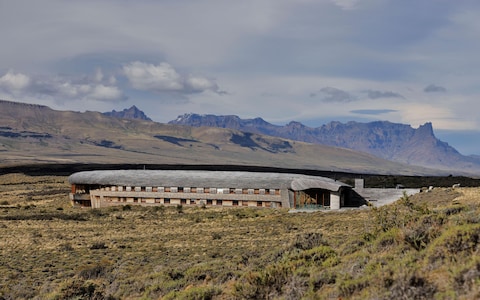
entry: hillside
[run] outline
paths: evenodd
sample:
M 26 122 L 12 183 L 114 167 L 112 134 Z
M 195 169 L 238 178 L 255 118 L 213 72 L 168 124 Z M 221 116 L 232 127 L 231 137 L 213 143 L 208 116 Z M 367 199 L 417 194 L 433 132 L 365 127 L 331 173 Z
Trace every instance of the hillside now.
M 331 146 L 317 145 L 280 138 L 228 129 L 205 127 L 193 127 L 158 123 L 150 121 L 110 117 L 98 112 L 88 112 L 57 111 L 44 106 L 5 101 L 0 101 L 0 164 L 5 166 L 32 163 L 81 163 L 178 164 L 212 164 L 266 166 L 368 173 L 418 175 L 446 173 L 424 168 L 410 166 L 393 162 L 367 154 Z
M 205 126 L 236 129 L 242 131 L 273 136 L 311 143 L 346 148 L 371 154 L 385 159 L 417 166 L 447 170 L 466 170 L 473 173 L 480 174 L 480 158 L 471 156 L 464 156 L 451 146 L 435 137 L 431 123 L 427 123 L 414 130 L 410 125 L 392 123 L 385 121 L 379 121 L 368 123 L 350 122 L 346 123 L 332 122 L 317 128 L 312 128 L 293 121 L 284 126 L 273 125 L 260 118 L 250 119 L 242 119 L 234 115 L 223 116 L 190 114 L 185 114 L 168 123 L 198 127 Z

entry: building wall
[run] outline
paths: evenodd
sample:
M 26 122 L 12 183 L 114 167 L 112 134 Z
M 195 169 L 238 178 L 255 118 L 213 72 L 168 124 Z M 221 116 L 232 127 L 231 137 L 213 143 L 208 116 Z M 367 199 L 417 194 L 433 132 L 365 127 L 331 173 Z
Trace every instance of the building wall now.
M 93 208 L 117 205 L 135 204 L 136 205 L 201 205 L 224 206 L 277 207 L 289 207 L 288 194 L 286 190 L 282 191 L 278 189 L 242 189 L 220 188 L 201 188 L 179 187 L 136 187 L 110 186 L 94 190 L 90 190 L 90 201 Z M 80 198 L 78 194 L 74 194 L 71 199 Z
M 72 203 L 95 208 L 119 205 L 142 205 L 146 206 L 157 205 L 199 205 L 235 207 L 236 206 L 251 207 L 294 208 L 296 193 L 305 193 L 305 191 L 295 191 L 288 189 L 266 189 L 202 187 L 156 187 L 122 186 L 112 186 L 84 185 L 78 186 L 72 185 L 72 192 L 70 196 Z M 329 203 L 326 205 L 332 209 L 338 209 L 344 206 L 345 196 L 341 189 L 338 193 L 325 190 L 321 193 L 327 193 Z M 84 198 L 90 199 L 89 203 Z
M 340 209 L 341 205 L 341 193 L 335 192 L 331 192 L 330 197 L 330 209 L 334 210 L 339 209 Z

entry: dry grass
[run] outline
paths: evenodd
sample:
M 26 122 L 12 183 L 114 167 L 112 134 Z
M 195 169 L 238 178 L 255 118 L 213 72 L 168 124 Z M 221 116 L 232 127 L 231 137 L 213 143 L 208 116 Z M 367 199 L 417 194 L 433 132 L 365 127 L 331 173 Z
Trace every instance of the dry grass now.
M 301 297 L 322 299 L 333 297 L 378 299 L 396 297 L 421 298 L 471 298 L 479 295 L 480 263 L 474 256 L 478 253 L 479 189 L 437 189 L 432 193 L 418 195 L 382 209 L 290 214 L 285 210 L 247 208 L 153 207 L 115 207 L 95 210 L 70 207 L 67 199 L 68 185 L 65 177 L 31 177 L 19 174 L 0 176 L 0 299 L 61 299 L 65 298 L 124 299 L 168 299 L 297 298 Z

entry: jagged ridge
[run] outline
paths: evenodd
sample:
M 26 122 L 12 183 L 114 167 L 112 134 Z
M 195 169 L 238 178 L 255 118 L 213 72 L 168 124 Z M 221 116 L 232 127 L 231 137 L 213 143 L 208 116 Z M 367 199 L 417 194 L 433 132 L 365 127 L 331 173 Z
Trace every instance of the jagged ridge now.
M 198 127 L 203 126 L 230 128 L 252 133 L 263 134 L 311 143 L 341 147 L 364 152 L 386 159 L 409 164 L 442 169 L 480 169 L 480 162 L 477 158 L 464 156 L 447 143 L 439 140 L 434 134 L 432 124 L 428 122 L 416 129 L 404 124 L 393 123 L 386 121 L 378 121 L 367 123 L 352 122 L 344 123 L 334 121 L 313 129 L 298 122 L 293 121 L 284 126 L 280 126 L 269 123 L 260 118 L 250 119 L 242 119 L 234 115 L 221 116 L 209 115 L 202 115 L 190 113 L 180 116 L 175 120 L 169 122 L 169 124 L 185 125 Z

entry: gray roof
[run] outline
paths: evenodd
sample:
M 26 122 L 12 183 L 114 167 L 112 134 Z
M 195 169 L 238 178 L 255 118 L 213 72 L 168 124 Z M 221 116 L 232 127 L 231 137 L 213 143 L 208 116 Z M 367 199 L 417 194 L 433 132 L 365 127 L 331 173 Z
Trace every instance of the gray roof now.
M 196 171 L 174 170 L 102 170 L 98 171 L 85 171 L 72 174 L 69 178 L 70 184 L 90 184 L 124 186 L 149 186 L 154 187 L 158 186 L 171 187 L 205 187 L 228 188 L 256 188 L 304 190 L 312 188 L 319 188 L 333 191 L 337 191 L 342 187 L 350 187 L 347 184 L 324 177 L 284 173 L 270 173 L 235 171 Z

